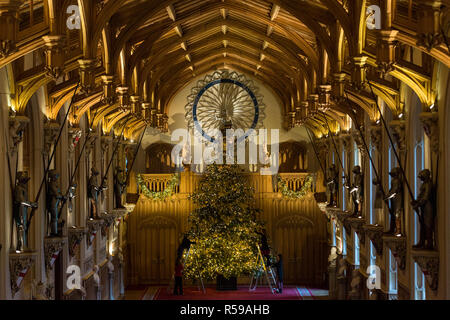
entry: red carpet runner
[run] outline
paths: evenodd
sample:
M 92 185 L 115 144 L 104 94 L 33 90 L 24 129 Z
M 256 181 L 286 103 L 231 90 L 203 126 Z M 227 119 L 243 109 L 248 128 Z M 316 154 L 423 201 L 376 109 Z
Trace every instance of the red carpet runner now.
M 248 287 L 239 287 L 239 291 L 223 291 L 225 292 L 216 291 L 215 288 L 207 288 L 206 294 L 199 292 L 197 288 L 186 288 L 183 296 L 175 296 L 167 292 L 167 288 L 159 288 L 156 293 L 152 298 L 155 300 L 226 300 L 299 300 L 309 300 L 314 299 L 310 290 L 303 288 L 302 289 L 295 287 L 285 287 L 282 294 L 272 294 L 268 288 L 262 287 L 253 292 L 249 292 Z

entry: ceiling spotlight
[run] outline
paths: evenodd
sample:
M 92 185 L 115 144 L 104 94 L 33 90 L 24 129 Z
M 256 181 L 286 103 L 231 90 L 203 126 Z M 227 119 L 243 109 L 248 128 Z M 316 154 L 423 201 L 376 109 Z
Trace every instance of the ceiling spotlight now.
M 433 110 L 435 108 L 435 104 L 434 103 L 428 108 L 431 110 Z
M 403 113 L 400 113 L 398 117 L 400 118 L 398 119 L 402 119 L 404 115 Z
M 379 118 L 376 122 L 377 126 L 378 125 L 382 122 L 381 121 Z

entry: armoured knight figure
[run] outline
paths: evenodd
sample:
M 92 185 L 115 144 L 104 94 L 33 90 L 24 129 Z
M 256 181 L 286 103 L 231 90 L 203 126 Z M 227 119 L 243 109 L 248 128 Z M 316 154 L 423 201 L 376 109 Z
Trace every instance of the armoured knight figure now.
M 328 174 L 327 185 L 329 199 L 328 203 L 328 207 L 337 207 L 337 197 L 339 185 L 339 173 L 334 164 L 332 164 L 328 170 Z
M 28 249 L 28 230 L 27 226 L 28 218 L 28 209 L 32 207 L 33 208 L 37 208 L 37 203 L 33 203 L 29 202 L 28 193 L 28 182 L 30 179 L 27 172 L 17 172 L 17 183 L 16 187 L 14 191 L 14 198 L 13 213 L 14 223 L 16 227 L 17 240 L 16 251 L 21 252 Z
M 403 198 L 403 185 L 401 169 L 397 167 L 390 172 L 390 176 L 392 177 L 391 188 L 388 195 L 386 200 L 390 200 L 390 209 L 391 223 L 389 233 L 394 233 L 397 235 L 402 235 L 401 225 L 403 214 L 404 209 Z
M 122 196 L 126 185 L 126 181 L 123 176 L 123 169 L 120 167 L 116 167 L 116 170 L 114 176 L 114 189 L 115 203 L 115 207 L 118 209 L 123 209 L 124 207 L 122 204 Z
M 74 185 L 70 186 L 69 191 L 67 197 L 68 195 L 68 208 L 71 213 L 73 210 L 73 199 L 77 198 L 76 197 L 76 194 L 77 184 L 72 184 Z
M 354 213 L 353 211 L 354 216 L 356 216 L 360 217 L 362 214 L 363 189 L 363 175 L 361 171 L 361 167 L 356 165 L 353 169 L 353 184 L 350 188 L 350 194 L 352 198 L 353 202 L 353 207 Z
M 88 182 L 88 196 L 90 203 L 90 208 L 89 215 L 90 219 L 97 219 L 99 218 L 98 213 L 98 195 L 101 190 L 99 186 L 97 176 L 98 178 L 99 173 L 95 168 L 91 168 L 91 175 Z
M 50 236 L 54 237 L 56 236 L 60 236 L 60 232 L 58 224 L 60 214 L 59 209 L 60 211 L 60 205 L 61 201 L 66 199 L 61 193 L 60 188 L 58 182 L 59 177 L 59 173 L 55 170 L 51 170 L 49 173 L 49 180 L 47 190 L 47 210 L 49 213 L 49 219 L 48 223 L 50 227 Z
M 412 201 L 412 205 L 414 209 L 415 209 L 419 216 L 420 228 L 420 240 L 418 244 L 413 247 L 416 249 L 422 248 L 432 250 L 434 246 L 433 245 L 434 224 L 435 214 L 434 205 L 435 205 L 433 189 L 433 184 L 430 170 L 426 169 L 419 173 L 419 178 L 422 182 L 419 195 L 416 201 Z

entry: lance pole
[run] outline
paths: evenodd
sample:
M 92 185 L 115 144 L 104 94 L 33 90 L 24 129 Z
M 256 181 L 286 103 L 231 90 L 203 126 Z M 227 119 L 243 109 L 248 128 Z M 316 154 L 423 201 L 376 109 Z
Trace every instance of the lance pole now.
M 384 127 L 387 134 L 396 158 L 403 176 L 409 192 L 410 196 L 412 200 L 415 200 L 411 187 L 409 183 L 404 169 L 402 164 L 398 153 L 395 147 L 395 145 L 389 130 L 387 126 L 387 124 L 383 115 L 380 107 L 378 103 L 378 99 L 374 93 L 372 85 L 370 81 L 368 81 L 369 86 L 374 99 L 377 107 Z
M 98 108 L 93 116 L 89 125 L 88 132 L 83 143 L 83 145 L 77 160 L 74 170 L 71 174 L 67 191 L 65 194 L 66 196 L 63 201 L 61 208 L 61 210 L 63 209 L 68 199 L 69 194 L 72 188 L 72 185 L 79 167 L 83 155 L 88 142 L 91 135 L 93 131 L 92 127 L 98 111 Z
M 107 178 L 108 173 L 114 159 L 115 155 L 117 151 L 123 136 L 126 126 L 130 120 L 129 118 L 128 120 L 126 120 L 124 124 L 118 141 L 115 147 L 112 155 L 110 160 L 106 171 L 101 181 L 100 188 L 103 188 L 103 185 L 105 181 Z
M 332 133 L 331 128 L 325 114 L 321 113 L 322 116 L 325 120 L 332 142 L 336 151 L 336 154 L 340 165 L 343 171 L 344 175 L 344 179 L 348 182 L 349 182 L 349 180 L 344 168 L 343 163 L 339 154 L 339 152 L 337 148 L 337 145 L 335 141 Z
M 48 163 L 44 172 L 43 178 L 42 180 L 35 199 L 34 203 L 38 203 L 42 190 L 47 178 L 47 174 L 50 168 L 51 163 L 56 153 L 57 146 L 61 138 L 63 130 L 68 118 L 70 112 L 73 105 L 73 101 L 80 85 L 80 81 L 79 80 L 76 86 L 69 106 L 65 116 L 62 124 L 60 128 L 59 133 L 52 152 L 51 156 L 48 161 Z M 30 216 L 27 222 L 27 229 L 28 229 L 34 216 L 35 212 L 36 212 L 37 208 L 33 208 L 30 214 Z
M 316 145 L 313 139 L 309 128 L 305 126 L 308 136 L 310 140 L 315 154 L 320 166 L 322 171 L 324 175 L 324 179 L 326 177 L 326 173 L 324 167 L 320 158 L 318 152 L 316 148 Z
M 148 126 L 148 124 L 146 124 L 146 125 L 143 132 L 141 136 L 136 150 L 130 167 L 127 173 L 127 177 L 125 181 L 126 181 L 126 185 L 128 185 L 131 172 L 135 163 L 135 161 L 137 157 L 137 155 L 142 144 L 143 139 L 147 128 Z

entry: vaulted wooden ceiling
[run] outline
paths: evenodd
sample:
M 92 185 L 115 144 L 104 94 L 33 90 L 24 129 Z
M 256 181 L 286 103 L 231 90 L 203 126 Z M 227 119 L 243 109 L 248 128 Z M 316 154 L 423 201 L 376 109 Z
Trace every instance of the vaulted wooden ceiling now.
M 22 113 L 31 97 L 40 86 L 47 86 L 49 98 L 47 116 L 55 120 L 63 105 L 72 98 L 72 91 L 79 80 L 83 94 L 77 93 L 74 104 L 76 108 L 70 120 L 75 123 L 87 112 L 94 125 L 102 123 L 106 132 L 128 121 L 128 136 L 132 136 L 148 124 L 163 128 L 171 98 L 196 77 L 218 69 L 228 68 L 252 75 L 272 89 L 283 104 L 281 112 L 290 126 L 306 123 L 296 120 L 299 114 L 324 99 L 333 102 L 324 111 L 334 128 L 347 127 L 348 117 L 368 115 L 373 122 L 377 117 L 374 93 L 383 100 L 396 116 L 403 112 L 400 83 L 406 84 L 416 93 L 425 107 L 432 105 L 436 96 L 433 90 L 433 59 L 450 66 L 449 50 L 444 41 L 438 37 L 441 15 L 448 18 L 448 7 L 435 5 L 436 0 L 421 4 L 419 0 L 392 1 L 371 0 L 108 0 L 26 0 L 27 6 L 21 7 L 19 32 L 8 29 L 9 44 L 15 41 L 18 35 L 21 39 L 17 43 L 19 50 L 1 49 L 0 67 L 13 61 L 16 85 L 14 100 L 15 109 Z M 383 10 L 381 31 L 366 29 L 366 9 L 373 4 L 380 6 Z M 45 50 L 46 60 L 32 70 L 25 70 L 22 56 L 36 49 Z M 67 30 L 67 10 L 70 5 L 79 8 L 81 26 L 79 30 Z M 322 114 L 308 118 L 307 124 L 319 136 L 328 130 Z M 416 65 L 406 56 L 413 48 L 422 51 L 422 61 Z M 64 74 L 68 75 L 63 81 L 59 81 Z M 368 86 L 367 78 L 371 81 L 372 87 Z
M 137 65 L 142 72 L 132 80 L 141 93 L 146 80 L 150 79 L 147 90 L 154 91 L 157 85 L 164 94 L 160 95 L 167 101 L 192 78 L 207 71 L 228 66 L 248 73 L 252 73 L 275 91 L 285 102 L 289 102 L 292 95 L 297 95 L 296 88 L 301 88 L 303 79 L 311 84 L 319 68 L 318 46 L 315 33 L 303 23 L 277 4 L 259 0 L 242 1 L 232 0 L 198 0 L 194 1 L 166 1 L 167 5 L 151 16 L 148 11 L 148 1 L 127 1 L 123 6 L 110 20 L 114 30 L 120 30 L 118 43 L 127 43 L 130 57 L 127 64 L 126 74 L 132 74 Z M 319 22 L 325 23 L 333 18 L 326 8 L 318 2 L 309 2 L 304 5 L 303 10 L 308 11 Z M 118 61 L 120 52 L 115 49 L 112 62 Z

